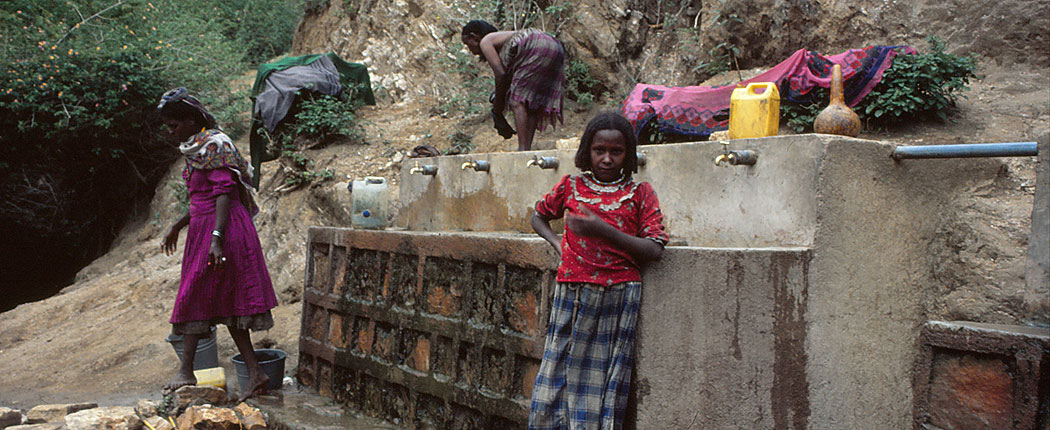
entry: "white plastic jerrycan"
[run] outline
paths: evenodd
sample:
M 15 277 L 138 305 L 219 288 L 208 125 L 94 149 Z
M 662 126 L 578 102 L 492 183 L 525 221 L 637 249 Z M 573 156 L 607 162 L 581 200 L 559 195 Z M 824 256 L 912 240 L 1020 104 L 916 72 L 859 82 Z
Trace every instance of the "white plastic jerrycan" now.
M 386 227 L 388 206 L 388 189 L 386 179 L 382 177 L 365 177 L 364 180 L 356 180 L 351 183 L 351 224 L 353 228 L 366 229 L 382 229 Z

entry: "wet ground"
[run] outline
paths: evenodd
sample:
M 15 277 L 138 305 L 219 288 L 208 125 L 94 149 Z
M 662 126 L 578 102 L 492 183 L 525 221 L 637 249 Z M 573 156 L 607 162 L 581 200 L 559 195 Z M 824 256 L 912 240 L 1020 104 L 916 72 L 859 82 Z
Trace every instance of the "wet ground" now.
M 248 402 L 257 407 L 267 415 L 270 429 L 283 430 L 330 430 L 343 429 L 366 430 L 398 430 L 403 428 L 393 424 L 362 416 L 344 408 L 330 399 L 322 397 L 307 390 L 293 387 L 286 387 L 274 395 L 260 396 L 252 399 Z

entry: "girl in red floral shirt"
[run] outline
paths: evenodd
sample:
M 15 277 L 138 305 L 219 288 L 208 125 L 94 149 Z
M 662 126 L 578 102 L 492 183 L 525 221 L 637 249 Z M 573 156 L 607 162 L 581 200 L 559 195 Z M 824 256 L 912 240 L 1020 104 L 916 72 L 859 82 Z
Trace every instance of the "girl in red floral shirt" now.
M 530 222 L 535 231 L 559 251 L 561 258 L 542 362 L 533 389 L 529 429 L 582 428 L 618 429 L 622 426 L 629 387 L 635 328 L 641 296 L 641 265 L 659 258 L 668 240 L 655 191 L 649 183 L 633 181 L 631 174 L 637 171 L 636 138 L 631 123 L 617 112 L 602 113 L 591 120 L 584 132 L 575 159 L 575 165 L 584 172 L 579 175 L 567 175 L 539 201 Z M 565 216 L 564 236 L 560 239 L 551 228 L 550 221 Z

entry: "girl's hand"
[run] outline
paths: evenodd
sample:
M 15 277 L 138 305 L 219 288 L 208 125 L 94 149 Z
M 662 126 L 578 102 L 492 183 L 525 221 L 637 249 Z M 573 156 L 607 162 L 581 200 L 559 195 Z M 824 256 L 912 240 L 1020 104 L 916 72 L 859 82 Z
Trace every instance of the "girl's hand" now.
M 174 225 L 168 232 L 165 236 L 162 242 L 161 247 L 162 251 L 168 256 L 172 255 L 175 251 L 177 246 L 177 242 L 180 229 L 176 229 Z
M 209 252 L 207 263 L 209 267 L 219 270 L 224 267 L 226 260 L 224 253 L 222 242 L 222 239 L 213 236 Z
M 578 214 L 566 213 L 566 225 L 576 234 L 583 237 L 607 237 L 607 230 L 610 226 L 598 217 L 592 213 L 585 207 L 581 207 L 582 214 Z

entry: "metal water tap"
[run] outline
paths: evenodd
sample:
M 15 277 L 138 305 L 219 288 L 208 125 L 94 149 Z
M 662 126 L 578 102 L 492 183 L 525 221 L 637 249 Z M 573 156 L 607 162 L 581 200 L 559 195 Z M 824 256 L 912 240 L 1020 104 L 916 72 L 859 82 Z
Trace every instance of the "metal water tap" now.
M 729 164 L 729 157 L 730 153 L 728 149 L 729 142 L 722 142 L 722 146 L 723 152 L 717 156 L 714 160 L 715 166 L 721 166 L 723 162 Z
M 417 174 L 433 176 L 437 174 L 438 169 L 436 165 L 425 165 L 420 167 L 417 162 L 414 167 L 410 169 L 409 174 Z
M 637 152 L 636 153 L 636 158 L 637 162 L 636 163 L 638 167 L 644 167 L 647 163 L 645 152 L 639 151 Z
M 557 169 L 559 165 L 559 160 L 555 157 L 541 157 L 537 155 L 526 163 L 526 167 L 537 166 L 543 169 Z
M 713 162 L 717 166 L 721 166 L 723 162 L 727 165 L 754 165 L 757 161 L 758 156 L 756 151 L 750 150 L 736 150 L 732 151 L 728 150 L 729 142 L 723 142 L 723 153 L 718 155 Z
M 471 159 L 461 165 L 461 170 L 464 170 L 468 168 L 472 168 L 476 171 L 480 171 L 489 172 L 490 166 L 488 161 L 482 160 L 475 160 Z

